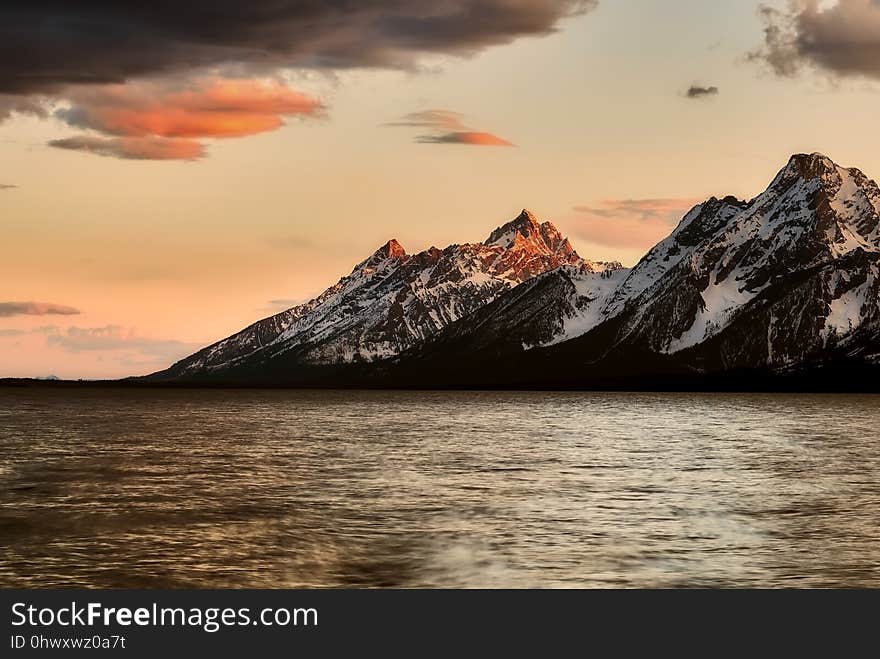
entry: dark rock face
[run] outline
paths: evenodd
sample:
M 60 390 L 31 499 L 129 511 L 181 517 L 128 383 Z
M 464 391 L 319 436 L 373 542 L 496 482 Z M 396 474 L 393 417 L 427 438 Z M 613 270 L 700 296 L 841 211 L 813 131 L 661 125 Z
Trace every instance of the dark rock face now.
M 857 170 L 842 169 L 821 155 L 794 156 L 766 191 L 718 224 L 717 230 L 689 248 L 686 256 L 641 296 L 628 302 L 628 339 L 645 342 L 656 351 L 677 354 L 725 333 L 729 338 L 721 342 L 728 356 L 719 363 L 721 367 L 783 366 L 825 349 L 830 336 L 873 324 L 878 309 L 876 258 L 880 253 L 880 190 Z M 639 277 L 639 265 L 630 276 Z
M 797 273 L 769 287 L 743 309 L 725 330 L 688 352 L 708 368 L 720 370 L 765 366 L 784 368 L 833 355 L 848 344 L 870 345 L 880 326 L 880 253 L 869 253 L 859 248 L 833 262 Z
M 844 169 L 820 154 L 793 156 L 762 194 L 749 201 L 711 198 L 688 212 L 670 236 L 656 245 L 631 269 L 583 260 L 550 222 L 539 223 L 528 210 L 491 233 L 484 243 L 457 245 L 408 255 L 396 241 L 390 241 L 315 300 L 259 322 L 154 376 L 160 379 L 263 377 L 271 381 L 306 383 L 320 377 L 332 384 L 341 372 L 354 384 L 399 385 L 583 386 L 627 375 L 636 386 L 645 374 L 789 373 L 815 368 L 880 368 L 880 188 L 856 169 Z

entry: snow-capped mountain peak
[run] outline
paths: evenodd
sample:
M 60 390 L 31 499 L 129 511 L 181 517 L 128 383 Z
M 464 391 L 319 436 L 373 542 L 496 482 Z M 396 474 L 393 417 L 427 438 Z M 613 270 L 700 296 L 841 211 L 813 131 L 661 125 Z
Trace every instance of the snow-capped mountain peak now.
M 775 188 L 797 179 L 809 180 L 834 176 L 839 168 L 830 158 L 821 153 L 815 152 L 810 154 L 802 153 L 792 155 L 788 162 L 780 171 L 768 187 Z
M 557 254 L 566 258 L 576 253 L 569 242 L 550 221 L 540 223 L 534 214 L 527 209 L 523 209 L 519 216 L 513 220 L 495 229 L 483 243 L 487 246 L 499 246 L 505 249 L 510 249 L 516 246 L 529 247 L 544 254 Z
M 392 238 L 376 251 L 377 254 L 381 254 L 389 258 L 401 258 L 406 256 L 406 251 L 402 245 L 397 240 Z
M 538 221 L 534 214 L 527 209 L 523 209 L 518 217 L 495 229 L 483 243 L 486 247 L 496 245 L 506 249 L 512 247 L 517 238 L 529 241 L 541 241 L 540 226 Z
M 630 274 L 605 310 L 611 316 L 630 308 L 633 315 L 624 326 L 631 339 L 642 337 L 654 351 L 673 353 L 695 346 L 724 331 L 761 299 L 778 294 L 802 273 L 835 271 L 848 266 L 836 263 L 859 250 L 868 253 L 880 253 L 878 237 L 878 187 L 858 170 L 842 168 L 822 154 L 801 154 L 793 156 L 765 191 L 747 203 L 728 198 L 720 202 L 712 199 L 692 210 L 673 233 L 649 252 Z M 828 310 L 810 306 L 797 312 L 811 315 L 800 320 L 778 317 L 764 344 L 782 329 L 776 322 L 793 323 L 804 331 L 800 346 L 768 350 L 769 360 L 786 361 L 794 350 L 818 345 L 822 321 Z M 812 294 L 827 298 L 827 305 L 843 293 L 830 291 L 831 280 L 815 281 Z M 864 310 L 878 305 L 869 295 Z M 691 236 L 692 228 L 701 227 Z
M 409 348 L 487 304 L 506 291 L 535 276 L 566 265 L 585 272 L 600 272 L 615 265 L 584 261 L 550 222 L 539 223 L 533 214 L 524 210 L 518 217 L 495 230 L 486 242 L 452 245 L 442 250 L 433 248 L 409 256 L 397 240 L 389 240 L 327 291 L 305 304 L 259 322 L 175 365 L 171 370 L 180 374 L 204 373 L 231 368 L 253 360 L 273 360 L 283 355 L 296 355 L 300 363 L 321 364 L 372 360 L 393 356 Z
M 381 246 L 371 255 L 366 259 L 360 263 L 352 270 L 352 274 L 369 269 L 374 269 L 380 267 L 383 263 L 390 262 L 400 262 L 408 256 L 403 246 L 395 239 L 391 239 Z

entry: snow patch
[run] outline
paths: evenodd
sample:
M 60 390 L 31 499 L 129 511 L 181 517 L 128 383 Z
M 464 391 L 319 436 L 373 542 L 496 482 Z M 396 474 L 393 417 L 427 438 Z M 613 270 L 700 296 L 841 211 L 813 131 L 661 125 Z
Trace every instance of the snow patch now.
M 874 283 L 874 277 L 870 276 L 861 285 L 845 292 L 830 302 L 828 315 L 825 320 L 824 335 L 826 339 L 833 335 L 843 336 L 858 328 L 862 321 L 862 312 L 867 301 L 867 293 L 871 290 Z
M 593 329 L 609 317 L 604 311 L 604 307 L 607 301 L 629 274 L 629 270 L 624 268 L 587 273 L 576 276 L 572 276 L 571 280 L 575 287 L 576 297 L 574 304 L 576 311 L 574 315 L 564 318 L 561 332 L 544 345 L 554 345 L 582 335 Z
M 712 276 L 713 281 L 701 294 L 704 306 L 698 313 L 691 327 L 675 340 L 671 341 L 665 352 L 671 354 L 701 343 L 725 327 L 738 309 L 753 299 L 761 291 L 748 291 L 741 287 L 741 281 L 733 273 L 721 282 L 716 282 L 717 274 Z

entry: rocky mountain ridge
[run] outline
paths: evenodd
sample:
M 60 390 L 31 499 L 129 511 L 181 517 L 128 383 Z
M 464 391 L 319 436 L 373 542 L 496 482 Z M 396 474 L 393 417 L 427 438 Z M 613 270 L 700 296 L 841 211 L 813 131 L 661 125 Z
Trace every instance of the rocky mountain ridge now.
M 854 359 L 871 367 L 880 361 L 880 188 L 857 169 L 845 169 L 819 153 L 793 155 L 764 192 L 749 201 L 713 197 L 691 209 L 667 238 L 659 242 L 633 268 L 582 259 L 552 223 L 541 223 L 528 211 L 492 232 L 485 242 L 430 249 L 410 257 L 396 241 L 390 241 L 315 300 L 259 322 L 156 375 L 165 379 L 249 377 L 299 381 L 352 366 L 359 382 L 405 384 L 416 379 L 427 385 L 439 368 L 438 382 L 459 379 L 462 386 L 487 377 L 500 386 L 514 376 L 524 384 L 561 379 L 570 384 L 622 367 L 636 379 L 647 368 L 694 374 L 752 371 L 783 372 Z
M 494 300 L 498 296 L 530 278 L 563 266 L 585 273 L 594 273 L 622 267 L 616 263 L 601 263 L 583 260 L 550 222 L 539 223 L 534 215 L 524 209 L 517 218 L 495 229 L 485 242 L 451 245 L 442 250 L 434 247 L 410 256 L 396 240 L 391 239 L 339 281 L 311 301 L 262 320 L 172 366 L 165 374 L 170 377 L 187 377 L 221 372 L 254 360 L 266 362 L 284 355 L 312 365 L 374 361 L 396 356 Z

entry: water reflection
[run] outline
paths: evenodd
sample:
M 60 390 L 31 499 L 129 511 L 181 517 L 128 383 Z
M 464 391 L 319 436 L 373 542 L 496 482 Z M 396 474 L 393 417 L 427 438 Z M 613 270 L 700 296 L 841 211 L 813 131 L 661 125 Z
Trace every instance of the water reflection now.
M 880 586 L 880 484 L 879 398 L 871 396 L 692 395 L 672 394 L 54 390 L 42 389 L 0 390 L 0 586 L 191 587 L 410 586 L 522 587 L 639 586 Z

